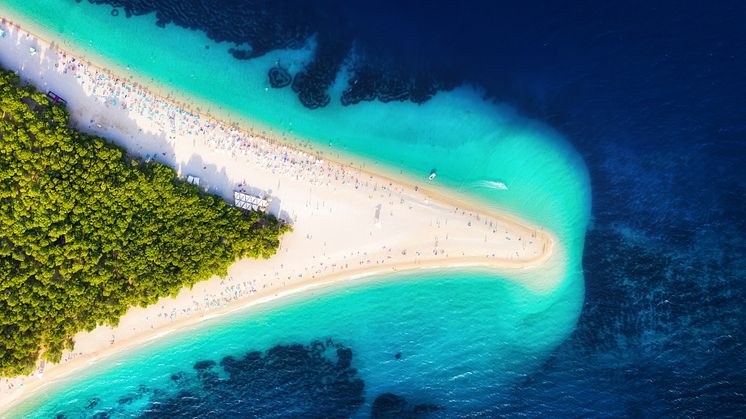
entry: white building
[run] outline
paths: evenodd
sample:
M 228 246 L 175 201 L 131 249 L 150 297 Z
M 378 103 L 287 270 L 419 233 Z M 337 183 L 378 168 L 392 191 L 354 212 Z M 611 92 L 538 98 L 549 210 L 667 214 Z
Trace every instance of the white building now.
M 266 199 L 256 196 L 251 195 L 236 191 L 234 191 L 234 206 L 244 210 L 251 211 L 257 211 L 266 212 L 271 200 L 271 198 Z

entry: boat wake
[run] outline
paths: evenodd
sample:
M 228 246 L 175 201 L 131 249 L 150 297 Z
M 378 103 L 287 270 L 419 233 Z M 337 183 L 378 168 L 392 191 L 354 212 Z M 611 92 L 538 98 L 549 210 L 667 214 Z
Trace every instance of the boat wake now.
M 499 181 L 492 181 L 482 180 L 484 181 L 479 181 L 477 182 L 478 186 L 484 187 L 492 189 L 508 190 L 508 186 L 503 182 Z

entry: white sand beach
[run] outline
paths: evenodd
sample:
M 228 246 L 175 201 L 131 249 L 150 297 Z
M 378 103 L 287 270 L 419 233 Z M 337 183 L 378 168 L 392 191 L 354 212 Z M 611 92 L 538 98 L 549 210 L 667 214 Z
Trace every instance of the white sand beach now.
M 261 133 L 259 128 L 252 132 L 191 111 L 157 95 L 131 80 L 126 80 L 46 42 L 7 21 L 0 25 L 6 36 L 0 40 L 0 63 L 43 90 L 52 90 L 66 100 L 75 126 L 83 131 L 98 134 L 127 149 L 131 154 L 154 159 L 175 168 L 181 176 L 199 176 L 201 186 L 233 203 L 233 191 L 273 196 L 270 211 L 293 225 L 294 231 L 283 236 L 278 254 L 268 260 L 241 260 L 232 265 L 226 278 L 215 277 L 149 307 L 131 309 L 116 328 L 101 326 L 89 333 L 78 333 L 74 351 L 65 354 L 60 365 L 46 365 L 33 375 L 0 381 L 0 411 L 41 387 L 112 353 L 134 347 L 142 342 L 212 316 L 293 293 L 379 274 L 421 269 L 479 267 L 510 275 L 542 266 L 550 260 L 556 243 L 551 233 L 510 216 L 479 209 L 461 196 L 435 188 L 435 184 L 423 178 L 416 189 L 408 180 L 383 173 L 372 173 L 307 153 Z M 558 284 L 527 275 L 514 276 L 535 293 L 550 290 Z

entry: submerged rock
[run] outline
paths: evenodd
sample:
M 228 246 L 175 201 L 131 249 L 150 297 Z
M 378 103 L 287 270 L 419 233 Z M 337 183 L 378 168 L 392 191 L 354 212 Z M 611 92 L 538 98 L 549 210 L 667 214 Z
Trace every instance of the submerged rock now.
M 86 406 L 87 411 L 88 410 L 93 409 L 100 404 L 101 400 L 100 398 L 96 397 L 95 397 L 91 399 Z
M 202 361 L 199 361 L 195 364 L 193 368 L 196 370 L 202 370 L 211 368 L 217 364 L 214 361 L 210 360 L 206 360 Z
M 410 419 L 426 417 L 430 413 L 441 410 L 439 406 L 432 404 L 420 404 L 414 405 L 409 403 L 404 397 L 391 393 L 383 393 L 376 398 L 371 409 L 371 417 L 375 419 L 398 418 Z
M 284 68 L 279 66 L 275 66 L 270 69 L 268 74 L 270 85 L 274 88 L 282 88 L 288 86 L 292 82 L 292 78 L 289 72 Z

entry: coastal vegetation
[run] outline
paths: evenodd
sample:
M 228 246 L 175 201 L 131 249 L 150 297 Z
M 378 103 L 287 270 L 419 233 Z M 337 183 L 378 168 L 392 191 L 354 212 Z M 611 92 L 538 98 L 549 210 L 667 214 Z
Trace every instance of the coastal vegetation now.
M 244 214 L 221 199 L 179 179 L 171 168 L 155 162 L 146 162 L 127 156 L 124 150 L 98 137 L 79 132 L 69 126 L 69 115 L 63 106 L 53 103 L 31 85 L 24 85 L 14 72 L 0 70 L 0 376 L 10 376 L 31 373 L 40 357 L 58 362 L 64 349 L 72 349 L 74 334 L 104 324 L 115 325 L 130 306 L 145 306 L 214 275 L 224 275 L 232 262 L 241 257 L 268 258 L 276 252 L 281 234 L 290 228 L 272 216 L 254 212 Z

